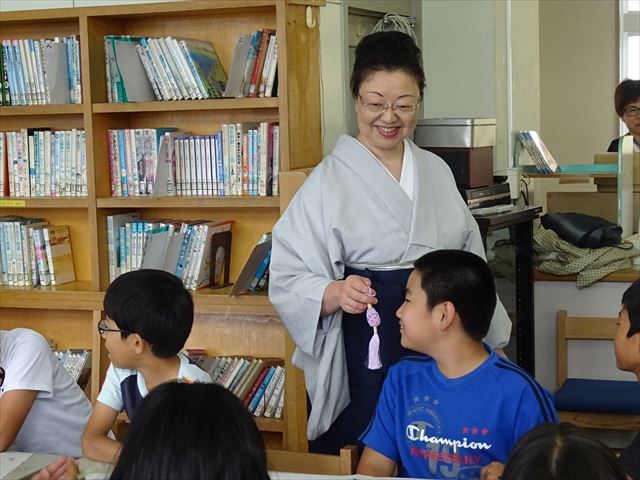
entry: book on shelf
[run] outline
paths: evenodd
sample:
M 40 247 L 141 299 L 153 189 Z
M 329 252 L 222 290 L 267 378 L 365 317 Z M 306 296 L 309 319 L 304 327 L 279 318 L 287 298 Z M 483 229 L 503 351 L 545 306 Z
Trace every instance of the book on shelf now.
M 264 28 L 251 34 L 245 33 L 238 34 L 236 41 L 232 62 L 226 87 L 223 97 L 268 97 L 272 96 L 277 67 L 277 43 L 275 30 Z M 268 86 L 271 78 L 271 87 Z
M 52 39 L 6 39 L 2 41 L 1 61 L 3 90 L 2 105 L 36 105 L 82 103 L 82 94 L 80 68 L 80 51 L 78 39 L 74 36 L 69 36 L 61 39 L 57 37 Z
M 69 227 L 65 225 L 61 226 L 47 226 L 42 229 L 46 245 L 47 258 L 51 275 L 51 285 L 57 285 L 72 282 L 76 280 L 70 237 Z
M 64 368 L 74 381 L 84 390 L 87 385 L 90 378 L 92 369 L 91 364 L 91 358 L 92 354 L 91 350 L 77 349 L 68 349 L 64 351 L 55 351 L 54 353 Z
M 536 131 L 531 130 L 527 131 L 520 131 L 517 135 L 520 142 L 531 158 L 534 162 L 536 166 L 541 173 L 554 173 L 559 171 L 559 166 Z
M 271 232 L 263 234 L 252 250 L 238 278 L 234 284 L 229 296 L 238 295 L 251 291 L 251 285 L 255 278 L 254 291 L 257 284 L 264 274 L 269 265 L 271 246 Z
M 283 394 L 284 390 L 285 378 L 285 374 L 284 369 L 279 378 L 271 396 L 265 409 L 264 413 L 264 417 L 271 418 L 274 414 L 280 398 Z
M 278 382 L 284 371 L 284 368 L 279 365 L 275 367 L 274 373 L 266 385 L 264 392 L 262 396 L 257 402 L 256 406 L 253 412 L 254 416 L 258 417 L 262 416 L 274 392 L 276 386 Z

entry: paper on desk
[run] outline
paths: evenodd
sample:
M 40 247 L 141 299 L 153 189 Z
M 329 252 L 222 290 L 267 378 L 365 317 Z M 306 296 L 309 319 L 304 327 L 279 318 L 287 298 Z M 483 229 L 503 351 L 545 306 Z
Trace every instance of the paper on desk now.
M 15 452 L 4 452 L 0 454 L 0 479 L 3 479 L 31 456 L 31 453 Z

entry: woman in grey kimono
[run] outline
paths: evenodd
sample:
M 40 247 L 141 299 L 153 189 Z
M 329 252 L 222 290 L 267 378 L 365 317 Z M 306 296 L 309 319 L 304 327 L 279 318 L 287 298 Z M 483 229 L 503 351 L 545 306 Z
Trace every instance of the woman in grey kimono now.
M 395 313 L 404 300 L 404 288 L 414 260 L 429 251 L 446 248 L 464 249 L 485 257 L 484 249 L 477 225 L 458 192 L 450 169 L 439 157 L 420 149 L 409 139 L 416 125 L 418 108 L 425 84 L 421 53 L 412 38 L 401 32 L 380 32 L 364 37 L 358 46 L 351 81 L 351 90 L 355 99 L 359 135 L 355 138 L 341 135 L 333 152 L 318 165 L 294 197 L 273 231 L 269 296 L 297 346 L 292 362 L 304 371 L 309 403 L 308 433 L 311 451 L 335 453 L 344 445 L 355 443 L 371 418 L 388 368 L 400 358 L 410 352 L 401 348 L 399 326 Z M 372 330 L 364 316 L 368 304 L 374 305 L 383 320 L 379 326 L 381 369 L 369 370 L 366 364 Z M 508 341 L 512 324 L 500 303 L 486 341 L 492 348 L 503 347 Z

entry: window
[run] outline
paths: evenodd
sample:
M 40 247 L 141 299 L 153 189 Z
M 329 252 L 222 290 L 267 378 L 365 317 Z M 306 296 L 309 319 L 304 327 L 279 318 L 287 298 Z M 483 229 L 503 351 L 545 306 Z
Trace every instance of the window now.
M 640 79 L 640 0 L 620 0 L 620 36 L 619 41 L 620 49 L 620 80 L 627 78 L 636 79 Z M 620 133 L 624 134 L 626 129 L 620 121 Z

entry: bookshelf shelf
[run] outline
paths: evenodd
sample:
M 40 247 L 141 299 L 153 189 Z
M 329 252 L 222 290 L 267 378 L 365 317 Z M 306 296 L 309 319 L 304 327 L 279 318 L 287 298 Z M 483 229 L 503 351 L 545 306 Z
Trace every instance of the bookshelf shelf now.
M 275 419 L 258 417 L 254 417 L 256 423 L 261 431 L 266 432 L 285 432 L 285 424 L 283 420 L 279 419 Z
M 229 294 L 231 287 L 220 289 L 202 289 L 195 292 L 193 296 L 195 309 L 196 313 L 207 314 L 240 314 L 270 316 L 276 316 L 277 313 L 269 301 L 266 292 L 230 297 Z
M 102 306 L 103 293 L 92 291 L 91 281 L 77 281 L 57 286 L 21 287 L 4 286 L 0 288 L 0 308 L 22 308 L 45 309 L 94 310 L 100 310 Z
M 93 112 L 102 114 L 111 113 L 159 112 L 186 111 L 224 110 L 247 109 L 273 109 L 279 107 L 279 98 L 231 98 L 229 99 L 188 100 L 127 103 L 97 103 L 92 106 Z
M 156 198 L 136 197 L 115 197 L 97 198 L 97 208 L 212 208 L 272 208 L 277 209 L 279 206 L 279 197 L 247 197 L 231 196 L 227 197 L 211 196 L 176 196 L 172 197 L 160 197 Z
M 171 2 L 7 12 L 0 17 L 1 39 L 49 38 L 76 35 L 79 39 L 83 105 L 1 106 L 1 131 L 15 131 L 25 128 L 47 127 L 53 130 L 85 129 L 88 198 L 0 198 L 0 206 L 5 214 L 44 218 L 53 225 L 69 225 L 77 281 L 54 287 L 0 287 L 0 318 L 4 328 L 31 327 L 57 343 L 60 348 L 93 348 L 91 396 L 95 400 L 108 363 L 96 325 L 103 317 L 102 300 L 109 283 L 107 216 L 138 209 L 143 220 L 166 218 L 185 220 L 208 219 L 233 220 L 230 281 L 235 281 L 260 235 L 272 229 L 281 212 L 281 197 L 109 197 L 111 190 L 108 130 L 171 127 L 198 135 L 209 135 L 228 123 L 279 122 L 280 173 L 313 167 L 322 159 L 318 11 L 326 0 L 189 0 Z M 227 74 L 230 70 L 238 36 L 264 29 L 276 29 L 278 44 L 278 97 L 143 102 L 139 103 L 107 103 L 104 36 L 111 35 L 189 38 L 211 42 Z M 284 414 L 281 420 L 255 418 L 261 431 L 266 432 L 273 448 L 306 451 L 306 403 L 302 374 L 290 361 L 295 347 L 269 301 L 266 293 L 229 298 L 229 289 L 218 290 L 202 289 L 193 293 L 197 317 L 188 343 L 214 353 L 279 358 L 286 369 Z M 315 26 L 307 28 L 309 12 Z M 239 321 L 254 316 L 256 321 Z M 288 187 L 281 182 L 282 192 Z
M 560 171 L 553 173 L 540 173 L 538 169 L 532 165 L 522 165 L 518 168 L 530 178 L 564 178 L 570 176 L 578 176 L 583 177 L 587 176 L 591 178 L 616 178 L 618 175 L 618 166 L 607 164 L 589 164 L 579 165 L 561 165 Z
M 57 197 L 53 198 L 49 197 L 34 197 L 23 198 L 19 197 L 0 197 L 0 208 L 5 209 L 14 209 L 31 208 L 38 209 L 42 208 L 46 209 L 65 208 L 75 208 L 86 209 L 89 205 L 89 200 L 85 197 L 79 198 L 75 197 Z
M 4 106 L 0 107 L 0 117 L 19 116 L 42 115 L 59 115 L 82 114 L 85 107 L 81 104 L 60 104 L 58 105 L 40 105 L 18 106 Z

